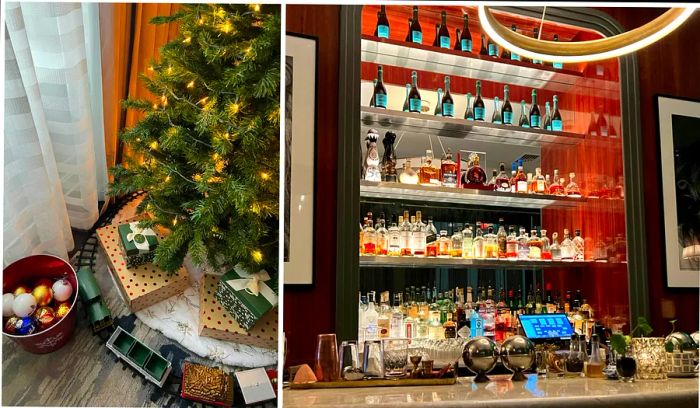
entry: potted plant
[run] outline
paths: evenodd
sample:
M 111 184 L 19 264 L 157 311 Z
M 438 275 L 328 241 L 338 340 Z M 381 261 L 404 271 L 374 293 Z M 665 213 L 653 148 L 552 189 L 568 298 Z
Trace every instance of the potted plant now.
M 644 316 L 637 319 L 637 325 L 633 328 L 629 335 L 617 334 L 613 334 L 611 338 L 611 347 L 617 355 L 616 364 L 617 374 L 621 381 L 626 382 L 630 382 L 634 381 L 634 377 L 637 369 L 637 364 L 632 351 L 632 337 L 637 330 L 640 330 L 643 336 L 650 334 L 653 330 Z

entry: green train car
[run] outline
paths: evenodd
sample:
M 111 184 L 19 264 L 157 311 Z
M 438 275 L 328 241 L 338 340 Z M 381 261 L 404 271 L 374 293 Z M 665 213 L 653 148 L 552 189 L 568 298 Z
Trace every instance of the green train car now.
M 96 333 L 113 326 L 111 312 L 103 300 L 100 288 L 94 276 L 92 269 L 87 266 L 83 266 L 77 271 L 77 275 L 79 284 L 79 296 L 85 308 L 86 312 L 94 333 Z

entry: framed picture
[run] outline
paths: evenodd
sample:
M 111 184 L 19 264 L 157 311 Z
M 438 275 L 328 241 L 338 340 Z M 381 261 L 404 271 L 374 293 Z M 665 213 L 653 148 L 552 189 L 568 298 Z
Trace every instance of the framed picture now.
M 285 86 L 285 176 L 284 197 L 285 201 L 284 238 L 284 284 L 308 285 L 313 283 L 314 218 L 316 123 L 317 55 L 317 38 L 286 34 Z
M 667 287 L 698 287 L 700 278 L 700 162 L 698 155 L 700 148 L 700 101 L 690 100 L 658 95 L 656 99 L 658 132 L 659 167 L 661 184 L 661 205 L 662 237 L 665 244 L 664 252 L 667 282 Z

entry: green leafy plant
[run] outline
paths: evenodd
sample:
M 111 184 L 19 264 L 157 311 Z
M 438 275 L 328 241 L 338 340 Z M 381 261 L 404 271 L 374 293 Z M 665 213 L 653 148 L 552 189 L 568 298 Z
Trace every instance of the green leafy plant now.
M 613 334 L 611 338 L 611 346 L 613 350 L 620 354 L 624 354 L 627 348 L 631 342 L 632 337 L 637 330 L 640 330 L 642 334 L 642 337 L 646 336 L 652 333 L 653 329 L 650 325 L 646 318 L 640 316 L 637 320 L 637 324 L 631 331 L 629 335 Z

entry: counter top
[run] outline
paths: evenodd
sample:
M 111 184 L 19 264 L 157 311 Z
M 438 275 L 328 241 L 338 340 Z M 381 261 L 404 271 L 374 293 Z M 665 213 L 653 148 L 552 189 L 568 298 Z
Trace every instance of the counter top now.
M 679 379 L 670 379 L 663 381 L 639 381 L 632 383 L 623 383 L 615 380 L 579 378 L 539 378 L 534 374 L 529 374 L 524 382 L 511 382 L 508 375 L 492 375 L 490 383 L 474 383 L 471 377 L 459 378 L 457 384 L 448 386 L 425 386 L 295 390 L 285 389 L 283 396 L 284 407 L 361 406 L 373 405 L 377 406 L 418 405 L 422 406 L 426 404 L 443 407 L 468 407 L 472 406 L 520 408 L 533 407 L 588 407 L 593 406 L 630 407 L 638 408 L 646 406 L 657 408 L 671 406 L 675 408 L 698 407 L 699 378 Z

